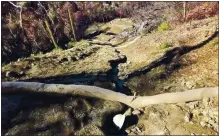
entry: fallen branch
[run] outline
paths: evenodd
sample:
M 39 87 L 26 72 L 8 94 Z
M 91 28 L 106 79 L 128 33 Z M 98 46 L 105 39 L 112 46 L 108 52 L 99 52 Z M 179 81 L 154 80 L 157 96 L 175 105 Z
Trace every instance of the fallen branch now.
M 203 99 L 205 97 L 217 97 L 218 95 L 218 87 L 204 88 L 190 90 L 182 92 L 168 93 L 161 94 L 152 96 L 140 96 L 136 97 L 133 101 L 134 96 L 128 96 L 124 94 L 105 89 L 99 87 L 83 85 L 70 85 L 52 84 L 48 84 L 33 82 L 2 82 L 2 89 L 1 93 L 4 94 L 12 93 L 17 92 L 44 92 L 53 93 L 66 94 L 70 94 L 76 96 L 83 96 L 101 99 L 120 102 L 125 104 L 135 109 L 137 108 L 144 107 L 148 105 L 166 103 L 178 103 Z

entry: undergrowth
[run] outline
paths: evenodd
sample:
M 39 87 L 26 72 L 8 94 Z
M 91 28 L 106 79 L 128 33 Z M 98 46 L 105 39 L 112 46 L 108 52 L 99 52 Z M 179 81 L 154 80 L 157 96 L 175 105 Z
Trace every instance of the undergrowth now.
M 158 31 L 162 32 L 163 31 L 169 30 L 169 26 L 168 22 L 164 21 L 166 22 L 162 22 L 158 27 Z
M 163 42 L 160 46 L 161 49 L 166 49 L 172 46 L 171 45 L 171 44 L 167 42 Z

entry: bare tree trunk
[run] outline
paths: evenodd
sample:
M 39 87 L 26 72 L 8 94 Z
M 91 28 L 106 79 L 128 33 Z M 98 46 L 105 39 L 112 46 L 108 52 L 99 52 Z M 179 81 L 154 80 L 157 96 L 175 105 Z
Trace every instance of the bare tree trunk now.
M 183 12 L 184 23 L 186 20 L 186 3 L 187 5 L 186 1 L 184 2 L 183 3 L 183 8 L 184 14 Z
M 83 96 L 102 99 L 107 100 L 120 102 L 125 104 L 135 109 L 135 108 L 139 108 L 144 107 L 148 105 L 166 103 L 177 103 L 191 101 L 203 99 L 205 97 L 217 97 L 218 95 L 218 87 L 207 88 L 203 88 L 185 91 L 183 92 L 167 93 L 151 96 L 128 96 L 124 94 L 105 89 L 99 87 L 83 85 L 70 85 L 52 84 L 48 84 L 33 82 L 2 82 L 2 94 L 17 92 L 44 92 L 53 93 L 66 94 L 70 94 L 74 96 Z

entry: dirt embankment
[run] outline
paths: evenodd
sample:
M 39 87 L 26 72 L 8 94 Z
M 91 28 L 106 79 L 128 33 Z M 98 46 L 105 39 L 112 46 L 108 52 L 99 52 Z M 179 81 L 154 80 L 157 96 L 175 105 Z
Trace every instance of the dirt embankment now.
M 127 62 L 123 64 L 121 64 L 119 68 L 120 70 L 119 76 L 122 78 L 125 78 L 130 74 L 136 71 L 141 71 L 143 70 L 153 62 L 160 59 L 162 57 L 164 57 L 166 52 L 177 47 L 190 46 L 188 47 L 195 46 L 209 38 L 216 30 L 217 25 L 218 27 L 218 17 L 212 17 L 214 18 L 210 18 L 198 21 L 191 21 L 190 23 L 186 23 L 178 26 L 176 26 L 176 28 L 161 32 L 157 32 L 157 31 L 151 33 L 145 36 L 140 37 L 133 37 L 129 42 L 122 44 L 116 48 L 127 57 Z M 161 48 L 162 44 L 166 44 L 169 46 L 164 49 Z M 139 38 L 136 40 L 134 39 Z M 131 41 L 134 40 L 135 42 Z M 128 43 L 131 42 L 131 44 Z
M 147 71 L 146 68 L 146 74 L 140 74 L 127 80 L 126 84 L 132 92 L 137 92 L 138 95 L 153 95 L 168 92 L 173 92 L 182 91 L 195 88 L 218 86 L 218 33 L 215 38 L 212 39 L 202 46 L 180 55 L 168 63 L 162 63 L 160 62 L 152 68 Z M 150 135 L 154 134 L 161 135 L 200 135 L 204 134 L 211 135 L 218 135 L 218 97 L 214 98 L 206 98 L 201 101 L 198 101 L 186 103 L 149 106 L 142 110 L 142 114 L 139 115 L 139 123 L 126 129 L 126 132 L 131 135 L 137 134 L 142 135 Z M 150 57 L 155 56 L 151 53 L 159 53 L 158 58 L 162 57 L 164 52 L 175 48 L 176 46 L 181 47 L 186 45 L 188 48 L 193 47 L 207 39 L 213 34 L 217 25 L 217 17 L 192 22 L 191 25 L 187 24 L 179 26 L 176 29 L 159 33 L 150 34 L 147 36 L 147 42 L 140 41 L 135 44 L 123 47 L 121 46 L 121 52 L 127 55 L 127 63 L 130 65 L 127 67 L 123 64 L 126 70 L 121 72 L 130 71 L 134 69 L 145 70 L 144 67 L 148 68 L 148 66 L 155 58 L 150 59 Z M 173 46 L 168 48 L 164 51 L 158 46 L 165 41 L 171 42 Z M 149 46 L 150 43 L 158 47 Z M 157 42 L 153 41 L 157 39 Z M 133 51 L 137 50 L 136 53 Z M 186 28 L 190 26 L 189 29 Z
M 43 55 L 39 55 L 34 57 L 26 58 L 22 58 L 17 61 L 7 65 L 2 68 L 2 80 L 5 81 L 19 80 L 38 81 L 43 81 L 45 82 L 54 81 L 58 79 L 63 81 L 69 78 L 73 78 L 79 76 L 83 77 L 90 76 L 96 76 L 107 75 L 107 72 L 112 69 L 111 63 L 118 63 L 124 62 L 126 58 L 113 48 L 107 46 L 91 45 L 86 42 L 79 45 L 68 50 L 63 51 L 59 50 Z

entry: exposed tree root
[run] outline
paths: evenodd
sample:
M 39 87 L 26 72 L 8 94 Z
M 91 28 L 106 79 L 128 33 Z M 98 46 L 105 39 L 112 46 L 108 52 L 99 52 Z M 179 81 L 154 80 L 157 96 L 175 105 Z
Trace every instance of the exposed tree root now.
M 99 87 L 83 85 L 72 85 L 52 84 L 48 84 L 33 82 L 2 82 L 2 89 L 1 93 L 4 94 L 12 93 L 17 92 L 44 92 L 53 93 L 66 94 L 70 94 L 76 96 L 83 96 L 102 99 L 107 100 L 120 102 L 125 104 L 135 109 L 138 108 L 144 107 L 148 105 L 166 103 L 177 103 L 191 101 L 204 99 L 202 98 L 206 97 L 217 97 L 218 95 L 218 87 L 204 88 L 189 90 L 183 92 L 167 93 L 151 96 L 138 96 L 136 97 L 132 96 L 128 96 L 124 94 L 105 89 Z

